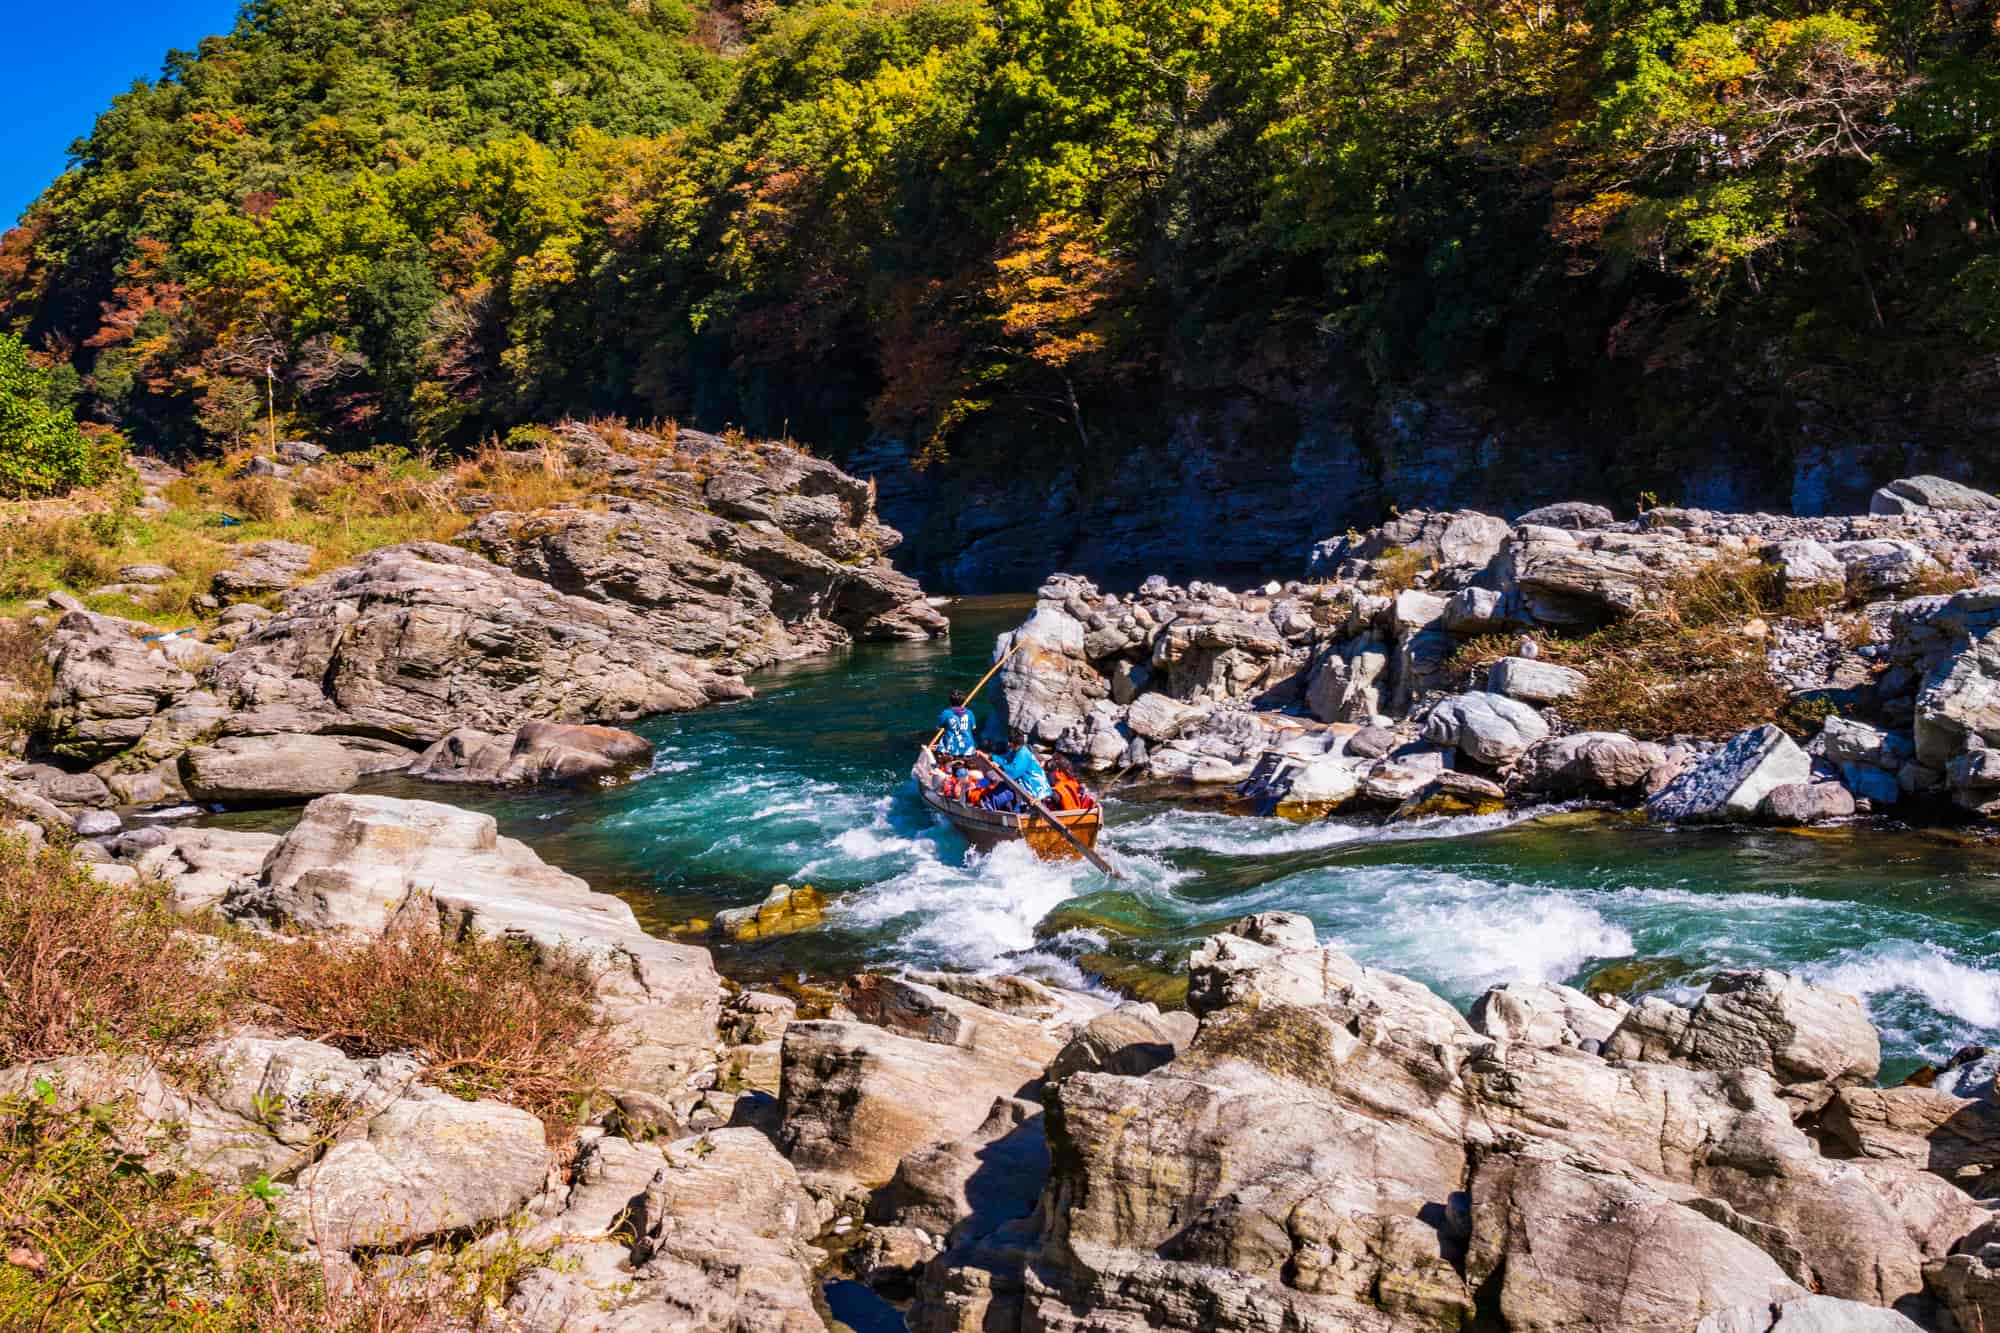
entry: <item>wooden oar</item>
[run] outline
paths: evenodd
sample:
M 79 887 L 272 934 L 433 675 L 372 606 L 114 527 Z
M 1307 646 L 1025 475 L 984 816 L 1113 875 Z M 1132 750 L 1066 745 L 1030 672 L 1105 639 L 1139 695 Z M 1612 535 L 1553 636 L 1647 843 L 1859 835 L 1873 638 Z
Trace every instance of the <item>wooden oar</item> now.
M 985 760 L 994 774 L 1023 802 L 1034 812 L 1053 827 L 1082 855 L 1113 879 L 1121 880 L 1125 877 L 1080 839 L 1039 801 L 1017 782 L 990 756 L 981 752 L 979 757 Z
M 1026 640 L 1017 640 L 1013 647 L 993 665 L 966 696 L 965 703 L 968 704 L 1012 656 L 1025 645 Z M 925 748 L 933 748 L 943 736 L 946 729 L 941 726 Z

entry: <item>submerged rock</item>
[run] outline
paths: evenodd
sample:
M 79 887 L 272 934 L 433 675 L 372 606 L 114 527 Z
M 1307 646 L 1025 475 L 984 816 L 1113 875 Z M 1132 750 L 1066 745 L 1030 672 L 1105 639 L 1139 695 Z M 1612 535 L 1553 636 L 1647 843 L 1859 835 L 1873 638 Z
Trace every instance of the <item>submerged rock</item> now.
M 714 920 L 716 931 L 740 943 L 812 928 L 819 924 L 825 908 L 825 897 L 811 885 L 795 887 L 781 884 L 774 887 L 762 902 L 750 906 L 718 912 Z

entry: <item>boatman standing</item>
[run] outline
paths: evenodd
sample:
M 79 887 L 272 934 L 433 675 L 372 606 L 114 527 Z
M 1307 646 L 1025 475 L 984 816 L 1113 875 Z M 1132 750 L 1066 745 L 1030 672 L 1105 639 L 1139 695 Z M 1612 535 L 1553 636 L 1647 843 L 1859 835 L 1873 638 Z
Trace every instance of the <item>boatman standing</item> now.
M 1009 751 L 996 757 L 994 762 L 1037 801 L 1046 801 L 1053 793 L 1047 774 L 1029 746 L 1025 733 L 1013 729 L 1009 734 Z
M 977 749 L 975 737 L 976 728 L 974 714 L 966 705 L 967 694 L 962 690 L 953 690 L 950 696 L 951 705 L 940 714 L 939 721 L 944 733 L 938 748 L 946 755 L 969 756 Z

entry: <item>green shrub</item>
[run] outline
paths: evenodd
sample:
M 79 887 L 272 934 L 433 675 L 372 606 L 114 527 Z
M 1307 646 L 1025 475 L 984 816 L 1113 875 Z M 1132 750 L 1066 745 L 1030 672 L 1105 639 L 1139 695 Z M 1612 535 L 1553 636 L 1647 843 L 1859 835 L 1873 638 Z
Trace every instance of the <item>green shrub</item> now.
M 93 484 L 106 473 L 104 451 L 90 442 L 79 428 L 69 408 L 59 402 L 50 374 L 34 365 L 23 342 L 15 335 L 0 334 L 0 494 L 14 497 L 61 494 L 76 486 Z

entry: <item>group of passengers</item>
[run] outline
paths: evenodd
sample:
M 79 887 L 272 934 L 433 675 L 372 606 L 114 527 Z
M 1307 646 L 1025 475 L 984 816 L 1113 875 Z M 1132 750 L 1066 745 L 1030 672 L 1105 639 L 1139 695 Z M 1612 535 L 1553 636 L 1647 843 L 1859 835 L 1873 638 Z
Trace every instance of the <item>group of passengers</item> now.
M 1022 812 L 1027 808 L 1000 773 L 1037 801 L 1054 810 L 1090 809 L 1095 803 L 1071 765 L 1062 757 L 1053 757 L 1046 768 L 1029 747 L 1027 736 L 1019 730 L 1010 731 L 1007 750 L 991 757 L 979 753 L 976 740 L 976 723 L 963 691 L 953 691 L 950 705 L 939 718 L 943 733 L 937 747 L 940 757 L 933 784 L 940 795 L 963 804 L 1006 812 Z

